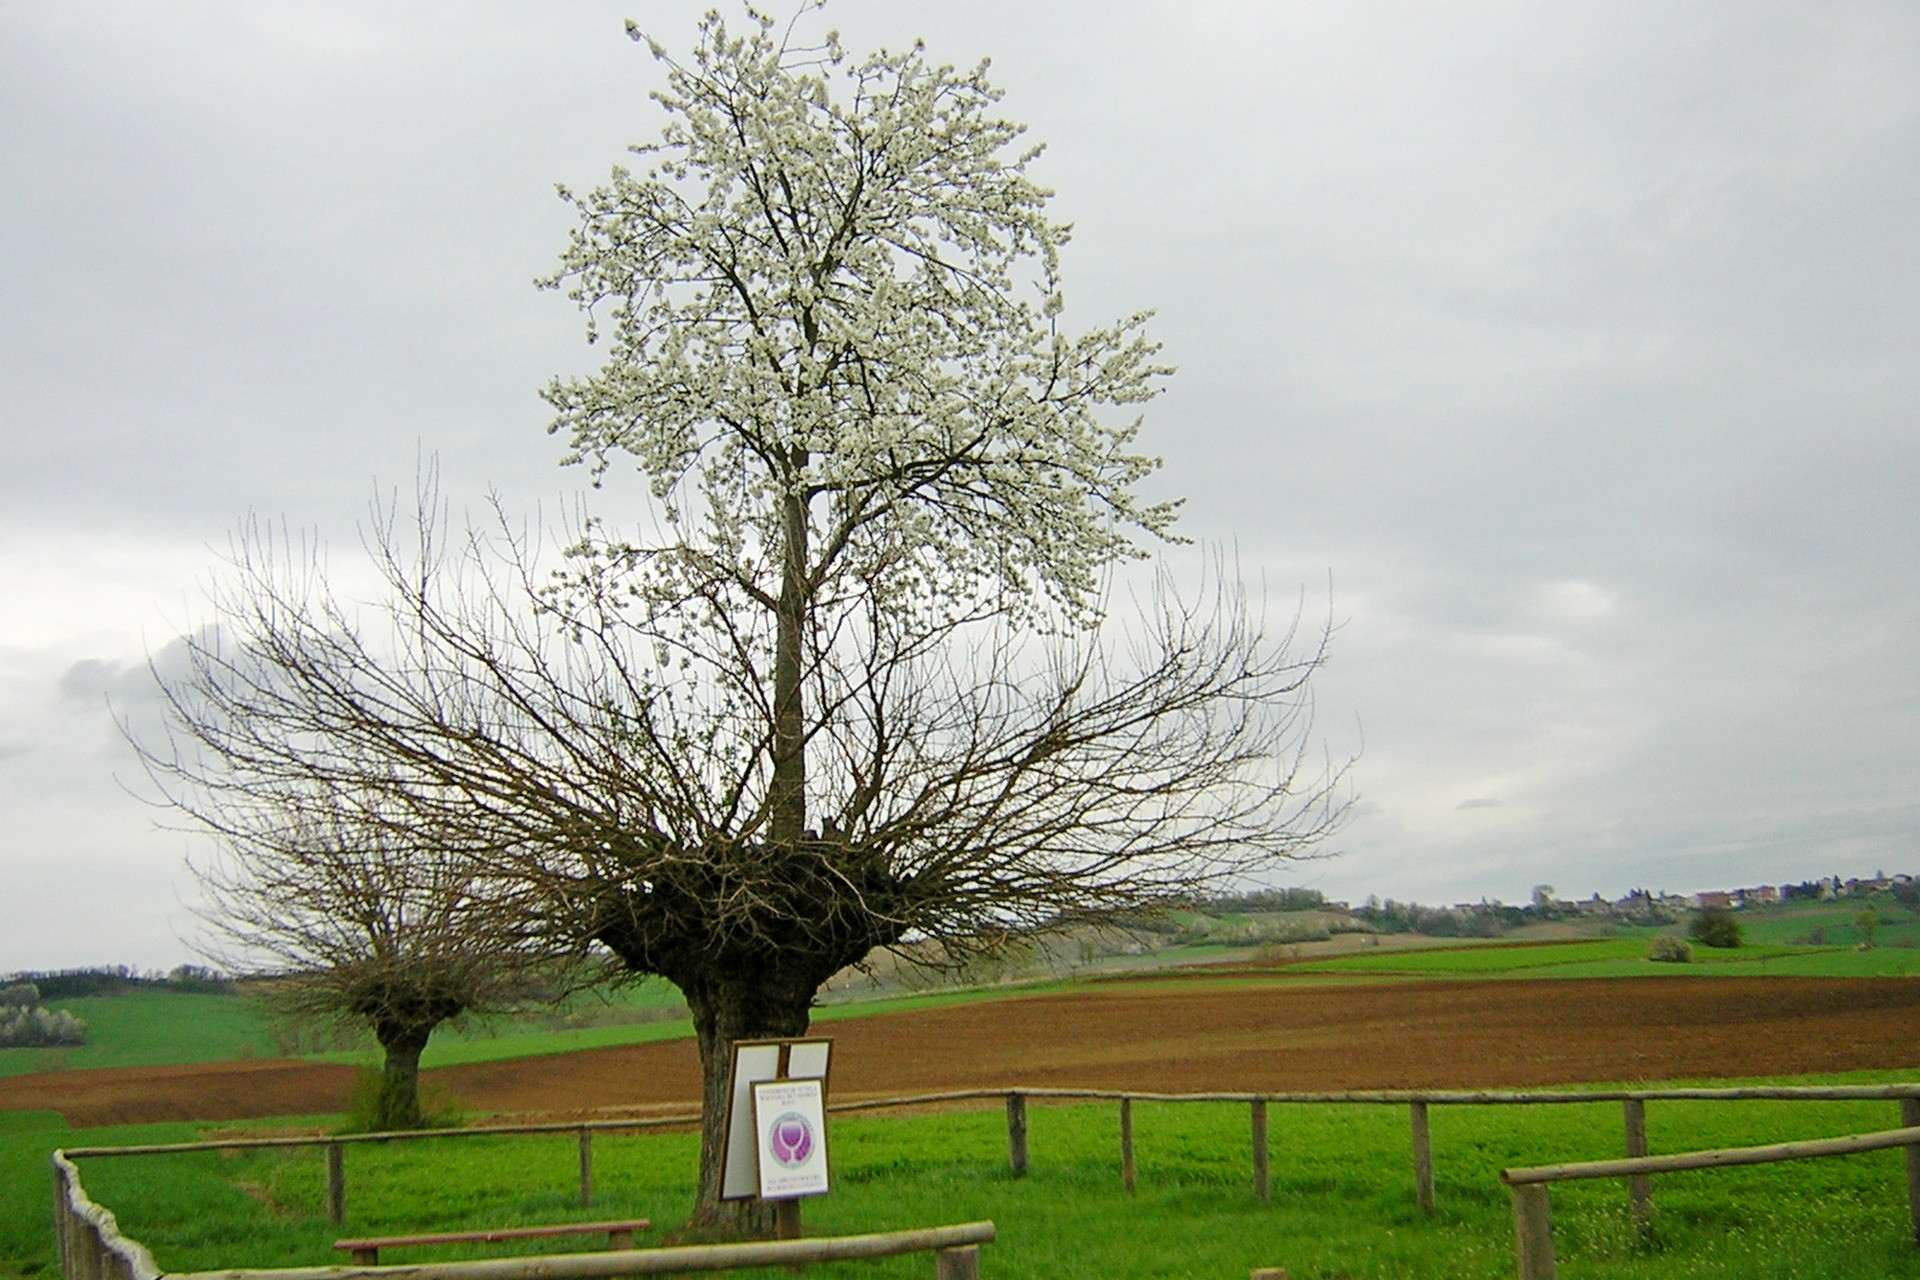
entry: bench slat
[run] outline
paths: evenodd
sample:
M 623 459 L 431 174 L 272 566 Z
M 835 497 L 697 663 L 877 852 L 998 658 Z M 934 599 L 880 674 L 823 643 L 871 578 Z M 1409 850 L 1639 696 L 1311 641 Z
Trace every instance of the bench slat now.
M 515 1239 L 540 1238 L 579 1234 L 608 1234 L 611 1248 L 631 1247 L 633 1233 L 650 1229 L 652 1223 L 647 1219 L 630 1220 L 559 1224 L 547 1226 L 490 1229 L 474 1231 L 338 1240 L 332 1245 L 335 1250 L 352 1251 L 355 1264 L 376 1265 L 380 1248 L 462 1243 L 489 1243 Z

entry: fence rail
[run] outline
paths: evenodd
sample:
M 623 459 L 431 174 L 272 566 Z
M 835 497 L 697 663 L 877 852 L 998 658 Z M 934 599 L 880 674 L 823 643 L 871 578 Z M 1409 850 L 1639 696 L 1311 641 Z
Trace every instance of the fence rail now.
M 114 1214 L 87 1198 L 76 1168 L 64 1152 L 55 1151 L 52 1156 L 54 1188 L 56 1245 L 63 1275 L 69 1280 L 157 1280 L 161 1273 L 146 1248 L 120 1234 Z
M 389 1266 L 334 1266 L 270 1269 L 228 1269 L 168 1274 L 165 1280 L 387 1280 L 404 1271 L 407 1280 L 598 1280 L 602 1278 L 811 1264 L 844 1260 L 884 1258 L 922 1252 L 935 1253 L 937 1280 L 978 1280 L 978 1247 L 995 1239 L 995 1225 L 990 1221 L 865 1235 L 714 1245 L 700 1245 Z
M 1024 1176 L 1030 1164 L 1026 1101 L 1116 1101 L 1119 1105 L 1120 1170 L 1123 1187 L 1131 1195 L 1137 1186 L 1133 1106 L 1138 1102 L 1242 1104 L 1250 1107 L 1251 1184 L 1256 1200 L 1270 1200 L 1267 1105 L 1313 1104 L 1405 1105 L 1408 1109 L 1415 1206 L 1423 1214 L 1433 1213 L 1436 1202 L 1429 1108 L 1436 1106 L 1551 1105 L 1618 1102 L 1623 1108 L 1624 1147 L 1629 1158 L 1648 1154 L 1645 1103 L 1652 1101 L 1719 1101 L 1764 1100 L 1844 1101 L 1877 1100 L 1900 1102 L 1903 1124 L 1920 1124 L 1920 1083 L 1852 1086 L 1758 1086 L 1572 1090 L 1431 1090 L 1256 1092 L 1220 1091 L 1181 1093 L 1046 1087 L 955 1090 L 835 1103 L 829 1111 L 853 1111 L 1005 1099 L 1007 1114 L 1009 1168 L 1014 1176 Z M 1644 1232 L 1651 1224 L 1651 1185 L 1646 1175 L 1634 1175 L 1628 1182 L 1630 1209 L 1637 1227 Z M 1920 1221 L 1920 1152 L 1909 1152 L 1909 1180 L 1918 1225 Z
M 1744 1148 L 1726 1148 L 1666 1155 L 1507 1169 L 1499 1176 L 1510 1188 L 1519 1280 L 1555 1280 L 1556 1266 L 1552 1244 L 1549 1190 L 1551 1183 L 1611 1177 L 1645 1177 L 1653 1174 L 1740 1166 L 1846 1155 L 1903 1147 L 1907 1154 L 1909 1205 L 1916 1241 L 1920 1243 L 1920 1198 L 1915 1195 L 1914 1163 L 1920 1151 L 1919 1125 L 1868 1134 L 1791 1142 Z
M 1137 1184 L 1133 1106 L 1138 1103 L 1223 1103 L 1249 1106 L 1252 1193 L 1262 1202 L 1270 1197 L 1268 1105 L 1346 1104 L 1406 1106 L 1408 1110 L 1414 1201 L 1421 1213 L 1433 1213 L 1436 1201 L 1429 1109 L 1436 1106 L 1558 1105 L 1618 1102 L 1623 1108 L 1624 1151 L 1630 1159 L 1648 1154 L 1645 1104 L 1656 1101 L 1725 1101 L 1758 1100 L 1850 1101 L 1879 1100 L 1900 1102 L 1903 1125 L 1920 1124 L 1920 1083 L 1846 1086 L 1769 1086 L 1620 1089 L 1311 1091 L 1170 1093 L 1129 1090 L 1001 1086 L 839 1101 L 828 1105 L 828 1112 L 842 1113 L 1001 1100 L 1006 1108 L 1009 1171 L 1023 1177 L 1030 1165 L 1027 1101 L 1118 1102 L 1121 1183 L 1131 1193 Z M 592 1138 L 595 1133 L 686 1127 L 700 1123 L 698 1112 L 674 1115 L 345 1135 L 236 1139 L 207 1142 L 69 1149 L 69 1158 L 93 1158 L 240 1149 L 325 1147 L 329 1221 L 342 1225 L 346 1212 L 346 1147 L 357 1144 L 486 1136 L 575 1133 L 578 1141 L 578 1198 L 583 1207 L 593 1203 Z M 1635 1223 L 1644 1232 L 1651 1223 L 1651 1187 L 1646 1174 L 1629 1178 L 1629 1203 Z M 1917 1223 L 1920 1219 L 1920 1151 L 1909 1151 L 1909 1175 Z

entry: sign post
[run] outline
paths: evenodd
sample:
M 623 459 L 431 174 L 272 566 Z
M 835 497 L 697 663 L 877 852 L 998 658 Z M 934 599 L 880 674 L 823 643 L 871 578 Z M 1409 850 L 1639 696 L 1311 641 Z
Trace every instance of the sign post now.
M 830 1191 L 825 1119 L 825 1089 L 831 1041 L 826 1039 L 784 1041 L 739 1041 L 734 1046 L 721 1194 L 726 1199 L 758 1198 L 775 1206 L 777 1235 L 784 1240 L 801 1236 L 800 1198 Z

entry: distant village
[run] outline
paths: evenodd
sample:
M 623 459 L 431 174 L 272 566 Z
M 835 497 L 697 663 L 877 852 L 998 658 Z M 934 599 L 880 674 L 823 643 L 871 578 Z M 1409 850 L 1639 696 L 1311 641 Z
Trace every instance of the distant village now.
M 1556 913 L 1567 916 L 1632 918 L 1654 910 L 1674 913 L 1711 908 L 1738 910 L 1793 901 L 1821 901 L 1870 896 L 1882 892 L 1920 902 L 1920 879 L 1902 872 L 1890 876 L 1883 871 L 1870 878 L 1845 878 L 1834 876 L 1794 884 L 1764 885 L 1726 890 L 1709 890 L 1686 895 L 1635 890 L 1619 900 L 1607 901 L 1597 893 L 1588 899 L 1571 902 L 1549 898 L 1547 905 Z
M 1764 885 L 1682 894 L 1636 889 L 1613 901 L 1598 894 L 1574 901 L 1557 896 L 1552 886 L 1537 886 L 1527 904 L 1509 904 L 1495 899 L 1436 906 L 1370 897 L 1360 904 L 1329 900 L 1315 890 L 1295 888 L 1267 891 L 1213 900 L 1203 904 L 1208 911 L 1316 911 L 1322 913 L 1323 927 L 1339 933 L 1350 927 L 1325 917 L 1347 916 L 1359 923 L 1353 927 L 1382 932 L 1412 932 L 1431 936 L 1496 937 L 1514 928 L 1551 921 L 1660 925 L 1673 923 L 1698 910 L 1714 908 L 1738 911 L 1787 903 L 1869 898 L 1877 894 L 1890 894 L 1910 908 L 1920 910 L 1920 878 L 1904 873 L 1889 875 L 1882 870 L 1871 877 L 1825 877 L 1792 884 Z

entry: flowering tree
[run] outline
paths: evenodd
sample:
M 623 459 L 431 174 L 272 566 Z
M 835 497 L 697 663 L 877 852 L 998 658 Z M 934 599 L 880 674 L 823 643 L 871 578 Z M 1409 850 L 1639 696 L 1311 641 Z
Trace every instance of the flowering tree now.
M 413 535 L 388 511 L 368 542 L 386 578 L 386 624 L 375 627 L 325 590 L 314 565 L 244 541 L 217 608 L 237 650 L 198 644 L 194 674 L 173 697 L 175 743 L 149 756 L 188 806 L 309 810 L 351 795 L 412 842 L 458 858 L 491 886 L 502 933 L 537 949 L 604 948 L 632 973 L 666 976 L 684 993 L 698 1032 L 706 1102 L 697 1215 L 705 1223 L 766 1231 L 764 1208 L 718 1200 L 731 1043 L 804 1033 L 819 986 L 884 946 L 963 959 L 1027 929 L 1134 916 L 1305 852 L 1340 821 L 1339 768 L 1306 769 L 1307 686 L 1325 643 L 1264 634 L 1255 610 L 1221 574 L 1185 603 L 1162 576 L 1124 621 L 1102 611 L 1102 585 L 1141 540 L 1169 536 L 1174 509 L 1134 493 L 1157 463 L 1134 451 L 1135 412 L 1163 374 L 1138 317 L 1080 334 L 1066 331 L 1057 256 L 1064 240 L 984 74 L 930 65 L 919 49 L 852 61 L 835 40 L 798 50 L 752 11 L 744 36 L 710 16 L 690 63 L 667 62 L 664 132 L 639 169 L 573 199 L 582 220 L 552 284 L 572 291 L 610 352 L 598 373 L 548 389 L 574 458 L 603 473 L 630 459 L 652 490 L 643 537 L 588 521 L 556 576 L 512 529 L 449 547 L 429 493 Z
M 1298 693 L 1321 651 L 1298 661 L 1268 647 L 1227 591 L 1209 618 L 1160 599 L 1129 664 L 1111 665 L 1099 641 L 1099 588 L 1115 562 L 1139 555 L 1134 538 L 1168 535 L 1175 506 L 1141 501 L 1134 487 L 1159 464 L 1134 450 L 1135 417 L 1164 373 L 1140 315 L 1076 334 L 1065 329 L 1059 255 L 1068 229 L 1049 220 L 1016 125 L 999 118 L 985 65 L 963 72 L 929 63 L 920 47 L 853 60 L 836 39 L 799 49 L 752 9 L 744 35 L 710 14 L 689 63 L 646 41 L 666 67 L 665 130 L 605 186 L 571 198 L 581 221 L 552 285 L 567 287 L 610 350 L 598 373 L 549 387 L 557 431 L 598 474 L 627 458 L 646 479 L 656 504 L 651 536 L 626 541 L 592 525 L 553 607 L 581 634 L 623 631 L 656 654 L 634 737 L 672 792 L 642 808 L 618 858 L 581 868 L 597 889 L 593 934 L 635 970 L 666 975 L 684 990 L 701 1036 L 710 1114 L 723 1107 L 727 1044 L 738 1037 L 800 1033 L 817 986 L 876 947 L 924 935 L 964 949 L 1027 923 L 1135 911 L 1254 861 L 1300 850 L 1337 817 L 1324 789 L 1296 790 Z M 702 1193 L 711 1196 L 719 1151 L 709 1141 Z

